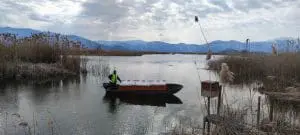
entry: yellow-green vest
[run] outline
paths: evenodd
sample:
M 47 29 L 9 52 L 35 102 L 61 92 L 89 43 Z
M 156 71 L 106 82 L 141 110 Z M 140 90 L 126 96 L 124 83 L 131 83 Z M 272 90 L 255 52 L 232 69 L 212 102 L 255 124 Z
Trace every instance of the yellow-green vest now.
M 113 83 L 117 83 L 117 74 L 112 74 L 111 82 Z

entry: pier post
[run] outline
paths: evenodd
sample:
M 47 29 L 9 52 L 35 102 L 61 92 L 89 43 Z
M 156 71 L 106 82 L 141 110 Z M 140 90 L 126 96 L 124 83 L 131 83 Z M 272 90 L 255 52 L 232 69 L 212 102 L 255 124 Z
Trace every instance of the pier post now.
M 209 116 L 210 114 L 210 102 L 211 98 L 209 97 L 207 97 L 208 101 L 208 107 L 207 111 L 209 112 L 207 112 Z
M 261 96 L 259 96 L 258 99 L 257 112 L 257 126 L 258 130 L 259 128 L 260 123 L 259 125 L 260 122 L 260 112 L 261 100 Z
M 211 97 L 208 97 L 208 117 L 210 117 L 210 103 Z M 210 121 L 208 119 L 208 124 L 207 129 L 208 135 L 210 134 Z
M 217 111 L 217 115 L 221 114 L 220 113 L 221 101 L 222 101 L 221 97 L 222 89 L 220 89 L 220 92 L 218 94 L 218 98 Z
M 206 121 L 204 117 L 203 119 L 203 125 L 202 134 L 205 135 L 205 128 L 206 130 L 205 126 L 206 128 L 205 124 L 206 126 Z
M 270 99 L 270 106 L 269 119 L 272 123 L 273 120 L 273 114 L 274 104 L 274 100 Z

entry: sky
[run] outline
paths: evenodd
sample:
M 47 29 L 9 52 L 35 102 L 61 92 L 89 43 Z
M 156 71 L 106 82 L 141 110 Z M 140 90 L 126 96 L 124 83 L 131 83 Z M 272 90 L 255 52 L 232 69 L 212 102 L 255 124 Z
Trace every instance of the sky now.
M 92 40 L 134 40 L 157 41 L 163 41 L 171 43 L 197 43 L 195 44 L 206 43 L 201 33 L 200 24 L 208 41 L 219 40 L 233 40 L 244 41 L 248 38 L 253 41 L 259 41 L 272 39 L 282 37 L 298 37 L 300 34 L 300 0 L 1 0 L 0 5 L 0 27 L 8 27 L 29 28 L 41 30 L 57 32 L 65 34 L 73 34 L 85 37 Z M 194 19 L 195 15 L 199 17 L 199 23 L 195 23 Z

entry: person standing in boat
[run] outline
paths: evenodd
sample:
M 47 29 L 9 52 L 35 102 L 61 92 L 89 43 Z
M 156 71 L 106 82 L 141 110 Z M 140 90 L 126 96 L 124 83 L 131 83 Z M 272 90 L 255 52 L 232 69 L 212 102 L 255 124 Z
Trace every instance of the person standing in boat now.
M 117 74 L 116 70 L 114 70 L 112 74 L 109 75 L 110 83 L 111 84 L 116 85 L 118 80 L 119 80 L 120 84 L 122 82 L 118 75 Z

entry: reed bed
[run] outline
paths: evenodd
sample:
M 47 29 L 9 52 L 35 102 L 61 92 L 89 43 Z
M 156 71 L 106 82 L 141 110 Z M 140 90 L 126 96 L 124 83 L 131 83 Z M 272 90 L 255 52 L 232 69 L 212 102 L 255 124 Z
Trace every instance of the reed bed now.
M 81 45 L 80 43 L 71 41 L 65 36 L 57 34 L 43 33 L 33 34 L 29 37 L 19 38 L 15 35 L 11 34 L 0 34 L 0 78 L 5 79 L 20 79 L 24 78 L 29 79 L 46 78 L 52 76 L 62 76 L 77 75 L 82 72 L 85 72 L 85 65 L 82 65 L 85 61 L 80 58 L 80 56 L 71 55 L 76 53 L 74 48 L 80 49 Z
M 186 121 L 175 126 L 173 130 L 167 134 L 174 135 L 197 135 L 201 134 L 206 135 L 262 135 L 278 134 L 283 135 L 293 135 L 300 134 L 300 129 L 299 124 L 293 124 L 292 120 L 296 117 L 292 115 L 286 109 L 285 112 L 287 113 L 281 113 L 277 109 L 282 107 L 287 105 L 277 104 L 272 106 L 275 108 L 274 116 L 273 120 L 270 120 L 269 117 L 270 114 L 268 114 L 259 121 L 259 126 L 255 124 L 250 124 L 252 123 L 246 120 L 250 118 L 251 119 L 256 119 L 256 115 L 249 115 L 249 110 L 251 110 L 250 106 L 234 109 L 229 107 L 225 107 L 225 108 L 219 117 L 213 117 L 215 115 L 211 115 L 213 118 L 214 123 L 210 125 L 210 132 L 208 132 L 207 123 L 205 128 L 197 123 L 193 122 L 192 118 L 186 119 Z
M 234 83 L 240 84 L 243 83 L 252 83 L 256 81 L 260 81 L 264 83 L 265 89 L 271 91 L 278 91 L 282 90 L 287 87 L 292 86 L 300 82 L 300 53 L 283 53 L 276 56 L 272 55 L 250 55 L 246 57 L 240 56 L 226 56 L 215 61 L 211 61 L 208 65 L 211 70 L 220 71 L 221 63 L 227 63 L 231 70 L 235 75 Z
M 239 135 L 246 134 L 244 135 L 280 134 L 285 135 L 296 134 L 300 134 L 300 127 L 298 119 L 299 117 L 297 111 L 291 109 L 283 110 L 282 108 L 295 104 L 297 109 L 300 99 L 300 53 L 296 52 L 291 53 L 284 53 L 273 55 L 258 54 L 238 55 L 234 55 L 226 56 L 217 60 L 210 61 L 208 65 L 210 70 L 214 70 L 218 74 L 220 74 L 220 80 L 230 80 L 226 83 L 241 84 L 251 84 L 260 82 L 264 85 L 258 90 L 267 94 L 266 98 L 269 99 L 269 103 L 265 102 L 263 106 L 268 106 L 267 110 L 263 110 L 263 115 L 260 116 L 261 111 L 256 110 L 258 108 L 253 108 L 253 102 L 248 106 L 243 107 L 240 109 L 234 109 L 227 105 L 224 106 L 219 116 L 214 114 L 206 116 L 205 118 L 209 119 L 215 123 L 211 126 L 209 134 L 216 135 Z M 186 134 L 191 135 L 195 133 L 183 133 L 184 129 L 180 129 L 178 125 L 174 130 L 174 135 L 181 134 Z M 209 133 L 205 130 L 206 127 L 200 128 L 199 126 L 198 130 L 202 130 L 204 135 Z M 231 77 L 225 77 L 234 75 L 233 82 L 231 82 Z M 253 124 L 253 120 L 257 120 L 257 124 Z M 252 123 L 247 120 L 252 119 Z M 255 109 L 256 111 L 251 111 Z

